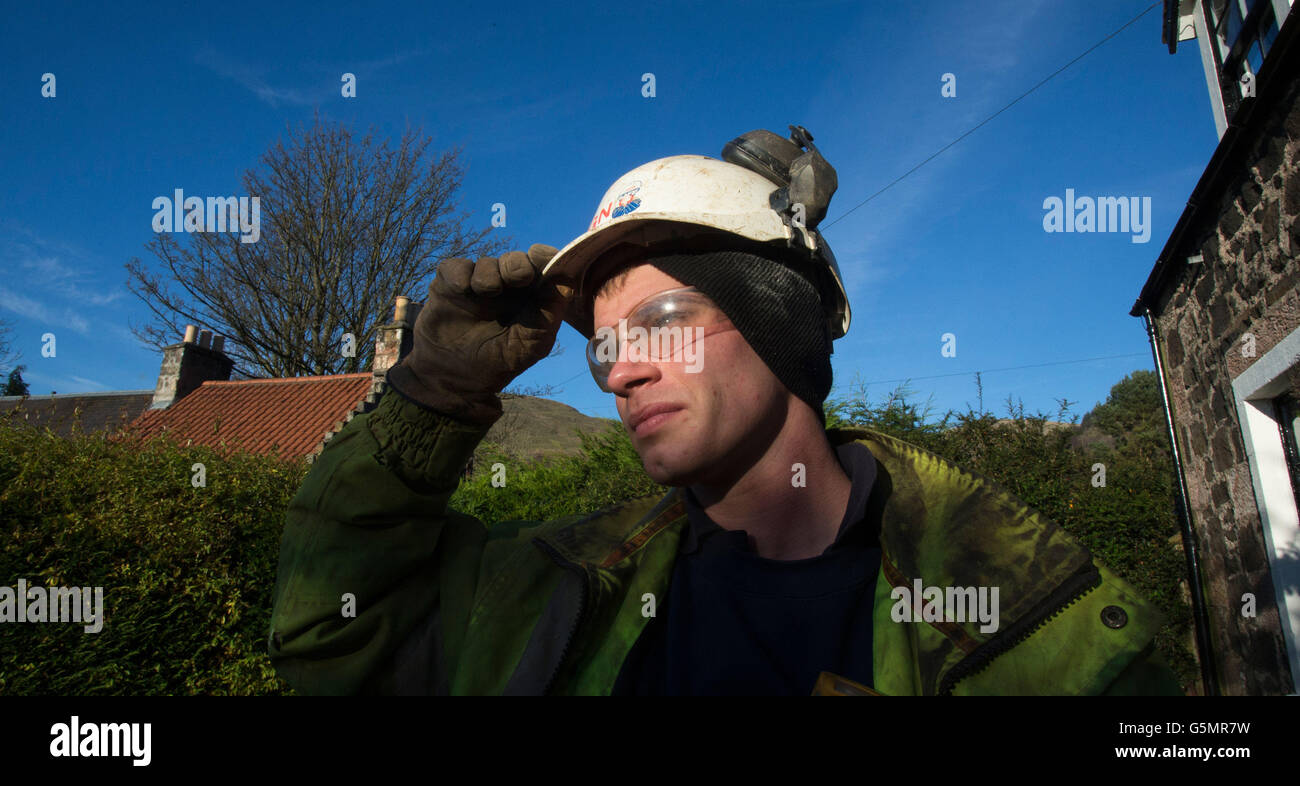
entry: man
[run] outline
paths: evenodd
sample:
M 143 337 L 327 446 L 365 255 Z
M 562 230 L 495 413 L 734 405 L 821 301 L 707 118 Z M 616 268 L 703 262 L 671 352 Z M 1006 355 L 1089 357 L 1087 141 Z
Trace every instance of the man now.
M 996 485 L 906 443 L 869 430 L 826 432 L 822 405 L 831 387 L 830 343 L 847 332 L 851 316 L 837 264 L 816 228 L 835 189 L 835 175 L 801 127 L 787 140 L 759 130 L 724 147 L 724 160 L 679 155 L 637 167 L 608 189 L 587 232 L 561 251 L 538 245 L 496 258 L 444 260 L 416 324 L 413 351 L 387 376 L 391 388 L 374 411 L 353 420 L 320 456 L 289 510 L 274 601 L 269 653 L 285 680 L 304 693 L 541 694 L 1070 694 L 1180 692 L 1151 650 L 1160 615 L 1062 530 Z M 491 525 L 446 509 L 462 468 L 502 409 L 496 393 L 550 351 L 562 319 L 589 337 L 588 360 L 597 384 L 614 395 L 625 427 L 651 478 L 675 488 L 670 494 L 556 521 Z M 355 599 L 355 617 L 341 615 L 345 593 Z

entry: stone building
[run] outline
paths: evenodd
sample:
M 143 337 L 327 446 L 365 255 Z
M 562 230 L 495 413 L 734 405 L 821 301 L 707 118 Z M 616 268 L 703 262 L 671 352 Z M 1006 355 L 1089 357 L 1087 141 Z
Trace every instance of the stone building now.
M 187 442 L 311 460 L 351 418 L 374 407 L 384 389 L 386 372 L 410 350 L 412 326 L 421 306 L 400 295 L 396 301 L 393 320 L 377 328 L 373 367 L 369 372 L 328 376 L 230 380 L 235 362 L 225 354 L 225 338 L 189 325 L 180 341 L 164 348 L 155 390 L 148 390 L 0 397 L 0 424 L 10 427 L 48 428 L 60 436 L 129 429 L 143 436 L 166 435 Z
M 398 296 L 392 321 L 378 328 L 371 372 L 337 375 L 229 381 L 233 363 L 224 353 L 224 338 L 188 326 L 181 342 L 166 347 L 151 405 L 131 425 L 132 430 L 145 437 L 164 434 L 188 442 L 289 458 L 315 458 L 331 438 L 352 418 L 373 408 L 384 390 L 386 373 L 411 347 L 411 330 L 420 305 L 410 307 L 409 297 Z
M 1205 688 L 1210 694 L 1295 694 L 1300 671 L 1297 636 L 1300 632 L 1300 448 L 1297 438 L 1300 392 L 1300 85 L 1300 21 L 1285 0 L 1172 0 L 1166 3 L 1164 38 L 1172 53 L 1180 40 L 1197 40 L 1220 141 L 1130 313 L 1146 323 L 1171 425 L 1180 492 L 1180 507 Z
M 125 390 L 84 393 L 16 396 L 0 396 L 0 424 L 10 427 L 48 428 L 61 437 L 68 437 L 78 432 L 87 433 L 108 431 L 126 426 L 149 408 L 155 392 L 151 390 Z

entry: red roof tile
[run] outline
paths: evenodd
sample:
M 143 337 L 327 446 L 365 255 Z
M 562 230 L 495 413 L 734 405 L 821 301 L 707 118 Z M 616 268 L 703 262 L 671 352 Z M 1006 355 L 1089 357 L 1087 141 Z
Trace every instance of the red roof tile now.
M 165 433 L 170 437 L 214 447 L 237 446 L 251 453 L 276 454 L 284 458 L 299 458 L 312 454 L 336 423 L 343 421 L 371 390 L 372 374 L 359 374 L 231 381 L 209 381 L 166 409 L 146 410 L 131 426 L 135 432 L 146 437 Z

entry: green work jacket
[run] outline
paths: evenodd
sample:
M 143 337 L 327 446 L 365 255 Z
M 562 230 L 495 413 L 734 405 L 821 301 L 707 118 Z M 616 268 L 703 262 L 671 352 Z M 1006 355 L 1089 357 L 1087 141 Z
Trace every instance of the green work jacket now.
M 277 672 L 298 692 L 309 694 L 610 694 L 625 658 L 647 624 L 645 595 L 665 598 L 687 519 L 681 490 L 551 522 L 506 522 L 490 525 L 446 507 L 466 464 L 487 429 L 460 423 L 388 393 L 373 412 L 355 417 L 320 454 L 287 512 L 268 645 Z M 1162 617 L 1134 588 L 1094 560 L 1075 538 L 996 484 L 913 445 L 871 430 L 829 430 L 833 445 L 858 440 L 877 458 L 878 475 L 867 514 L 879 530 L 883 557 L 875 590 L 873 690 L 886 695 L 1180 693 L 1177 682 L 1151 650 Z M 999 587 L 998 630 L 983 634 L 978 621 L 895 621 L 896 587 L 914 588 L 918 578 L 923 587 Z

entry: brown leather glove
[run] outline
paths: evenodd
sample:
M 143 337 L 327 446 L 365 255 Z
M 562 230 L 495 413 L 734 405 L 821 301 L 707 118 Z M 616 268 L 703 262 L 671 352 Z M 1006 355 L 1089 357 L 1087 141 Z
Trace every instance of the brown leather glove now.
M 488 426 L 502 415 L 501 403 L 496 394 L 528 368 L 551 352 L 566 306 L 574 290 L 569 281 L 556 278 L 541 282 L 541 271 L 558 250 L 550 246 L 535 244 L 526 253 L 513 250 L 498 258 L 484 257 L 473 263 L 465 257 L 442 260 L 414 327 L 411 353 L 389 371 L 386 380 L 402 396 L 432 410 L 464 422 Z

